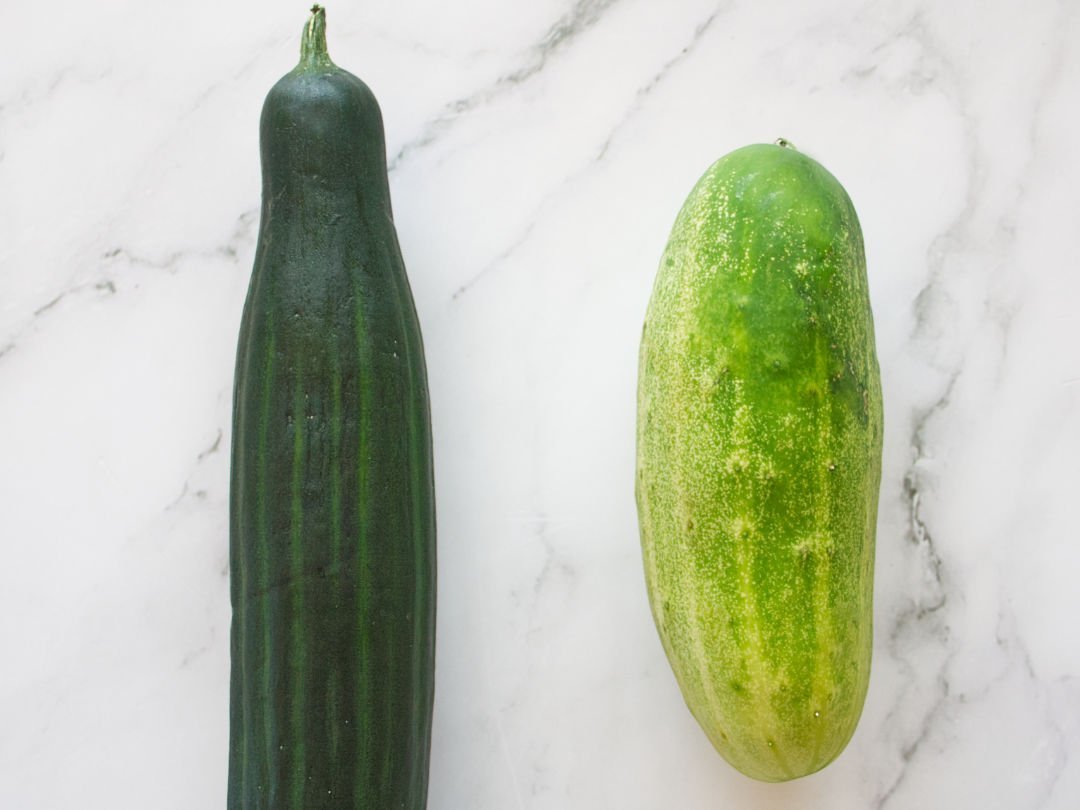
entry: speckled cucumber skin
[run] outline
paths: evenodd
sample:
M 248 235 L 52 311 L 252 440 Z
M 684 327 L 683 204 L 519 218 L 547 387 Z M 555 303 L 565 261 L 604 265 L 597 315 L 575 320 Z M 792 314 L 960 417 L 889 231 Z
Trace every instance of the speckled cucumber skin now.
M 655 623 L 688 706 L 718 751 L 738 770 L 761 781 L 783 781 L 814 773 L 836 758 L 854 733 L 868 686 L 872 641 L 872 581 L 882 442 L 882 400 L 860 225 L 850 199 L 838 181 L 817 162 L 787 146 L 753 144 L 717 160 L 699 181 L 678 215 L 657 276 L 642 335 L 639 372 L 636 491 L 646 580 Z

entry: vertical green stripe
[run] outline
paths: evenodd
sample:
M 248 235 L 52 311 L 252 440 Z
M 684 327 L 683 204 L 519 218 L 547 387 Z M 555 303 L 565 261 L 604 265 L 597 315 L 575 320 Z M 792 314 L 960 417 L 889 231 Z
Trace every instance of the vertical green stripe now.
M 266 355 L 264 363 L 258 436 L 258 468 L 256 489 L 258 509 L 258 541 L 257 546 L 260 562 L 259 604 L 261 611 L 259 623 L 263 632 L 263 691 L 257 698 L 262 708 L 266 769 L 272 769 L 276 754 L 273 750 L 274 728 L 274 714 L 271 703 L 271 678 L 274 648 L 270 612 L 270 558 L 271 554 L 267 494 L 267 472 L 268 440 L 272 391 L 273 387 L 275 340 L 272 310 L 266 318 Z
M 271 780 L 268 776 L 274 761 L 274 753 L 272 749 L 274 713 L 270 704 L 272 663 L 274 646 L 271 631 L 269 586 L 270 574 L 270 538 L 267 493 L 267 472 L 271 399 L 273 385 L 275 350 L 275 339 L 273 311 L 267 311 L 264 328 L 265 352 L 263 363 L 257 441 L 258 448 L 255 492 L 257 523 L 256 557 L 259 563 L 259 580 L 256 599 L 258 612 L 254 626 L 245 628 L 247 635 L 254 642 L 258 628 L 262 630 L 262 658 L 260 662 L 263 677 L 261 694 L 252 695 L 247 708 L 253 720 L 261 717 L 264 751 L 261 766 L 255 768 L 255 789 L 260 789 Z M 253 727 L 248 731 L 245 748 L 258 738 L 258 734 Z M 253 598 L 248 593 L 245 603 Z
M 411 575 L 413 590 L 413 619 L 409 692 L 412 723 L 410 754 L 415 757 L 416 751 L 412 748 L 422 743 L 425 713 L 419 704 L 427 692 L 424 676 L 424 662 L 426 657 L 425 606 L 427 587 L 426 568 L 427 552 L 425 538 L 426 522 L 423 512 L 424 493 L 427 473 L 418 421 L 423 416 L 419 413 L 416 375 L 419 364 L 423 362 L 418 349 L 413 342 L 413 321 L 407 316 L 415 311 L 405 276 L 402 272 L 397 274 L 398 304 L 404 348 L 403 374 L 405 383 L 406 427 L 408 434 L 408 476 L 410 516 L 408 530 L 413 546 L 413 568 Z M 411 761 L 407 766 L 412 775 L 409 800 L 414 801 L 418 786 L 416 782 L 420 769 Z
M 363 309 L 364 301 L 358 282 L 354 277 L 353 295 L 354 327 L 356 346 L 356 364 L 361 370 L 358 381 L 358 410 L 356 515 L 354 523 L 356 534 L 356 585 L 357 657 L 358 705 L 366 710 L 356 714 L 357 761 L 355 795 L 359 800 L 366 800 L 371 771 L 373 744 L 370 724 L 366 715 L 372 703 L 372 680 L 370 676 L 371 646 L 370 634 L 372 602 L 371 597 L 372 579 L 368 538 L 369 516 L 369 475 L 371 399 L 370 381 L 373 370 L 365 365 L 370 356 Z
M 249 395 L 247 381 L 251 379 L 254 349 L 252 334 L 256 331 L 257 315 L 253 299 L 258 284 L 262 253 L 261 249 L 256 252 L 255 266 L 241 316 L 233 392 L 233 407 L 230 485 L 230 584 L 233 613 L 231 641 L 230 728 L 230 749 L 228 787 L 228 808 L 238 810 L 248 805 L 247 789 L 250 741 L 250 725 L 252 721 L 251 675 L 252 657 L 246 648 L 250 632 L 248 625 L 250 621 L 248 600 L 252 567 L 249 518 L 251 513 L 248 504 L 252 496 L 249 478 L 253 466 L 248 450 L 250 443 L 247 439 L 252 427 L 247 416 L 246 402 Z
M 342 461 L 342 433 L 343 429 L 342 410 L 342 390 L 341 365 L 338 347 L 335 341 L 332 346 L 332 382 L 331 455 L 330 463 L 331 485 L 331 516 L 332 528 L 331 571 L 340 587 L 343 528 L 341 467 Z
M 246 788 L 249 740 L 248 725 L 249 719 L 248 696 L 250 665 L 245 646 L 248 619 L 247 610 L 249 551 L 246 539 L 246 511 L 239 506 L 243 499 L 245 469 L 236 437 L 246 427 L 237 407 L 237 416 L 234 421 L 233 474 L 232 489 L 231 520 L 235 523 L 231 526 L 232 586 L 235 590 L 233 601 L 234 614 L 233 619 L 231 693 L 230 765 L 228 802 L 230 810 L 241 808 L 246 801 Z M 237 401 L 245 394 L 242 384 L 238 383 L 234 396 Z M 242 738 L 238 745 L 237 734 Z M 238 377 L 243 371 L 238 368 Z
M 414 738 L 413 765 L 414 802 L 424 805 L 426 796 L 428 747 L 430 738 L 432 689 L 430 659 L 435 630 L 431 608 L 434 597 L 436 558 L 431 544 L 434 516 L 433 469 L 425 362 L 419 332 L 414 332 L 415 350 L 411 363 L 419 382 L 419 389 L 413 391 L 413 468 L 416 481 L 413 491 L 413 507 L 416 518 L 416 584 L 416 598 L 414 648 L 414 679 L 412 687 L 412 708 L 416 726 Z
M 342 465 L 344 461 L 342 451 L 343 419 L 342 412 L 342 379 L 340 349 L 335 335 L 331 340 L 332 377 L 331 382 L 330 465 L 331 487 L 331 547 L 330 576 L 325 587 L 332 588 L 330 607 L 333 615 L 332 622 L 337 632 L 331 644 L 339 647 L 345 639 L 339 635 L 345 607 L 345 574 L 342 563 L 343 526 L 342 499 Z M 328 791 L 331 785 L 339 790 L 339 771 L 342 766 L 341 738 L 343 722 L 354 708 L 344 703 L 342 688 L 342 662 L 333 654 L 323 666 L 329 667 L 326 721 L 329 735 L 330 767 L 322 769 L 329 774 Z
M 303 528 L 303 468 L 305 444 L 306 410 L 302 357 L 296 357 L 297 369 L 294 381 L 293 421 L 294 433 L 291 479 L 290 552 L 289 583 L 293 601 L 290 612 L 292 678 L 290 686 L 291 691 L 290 744 L 292 755 L 292 801 L 295 808 L 303 807 L 306 773 L 304 719 L 305 703 L 305 664 L 307 656 L 304 629 L 304 593 L 306 581 L 302 546 Z
M 247 462 L 243 457 L 244 443 L 242 436 L 247 432 L 247 421 L 239 417 L 241 410 L 240 403 L 247 392 L 244 384 L 249 363 L 249 350 L 245 339 L 249 325 L 249 312 L 246 306 L 241 329 L 241 345 L 238 353 L 237 376 L 233 391 L 233 416 L 232 477 L 229 494 L 229 547 L 233 614 L 230 650 L 232 658 L 229 716 L 231 727 L 229 733 L 229 786 L 228 805 L 230 810 L 239 810 L 246 803 L 247 751 L 249 742 L 247 709 L 250 664 L 244 642 L 247 636 L 247 613 L 248 571 L 251 566 L 246 532 L 247 528 L 246 511 L 240 508 L 246 488 Z M 243 739 L 237 739 L 238 732 Z
M 432 697 L 429 666 L 430 646 L 435 629 L 431 623 L 431 605 L 435 560 L 430 540 L 433 518 L 433 476 L 425 361 L 415 305 L 404 270 L 402 266 L 395 276 L 398 299 L 397 304 L 405 350 L 404 365 L 406 386 L 410 503 L 409 533 L 413 544 L 413 620 L 411 654 L 410 710 L 412 719 L 408 766 L 412 775 L 408 800 L 413 803 L 423 803 L 427 784 L 427 748 L 430 737 L 430 708 Z

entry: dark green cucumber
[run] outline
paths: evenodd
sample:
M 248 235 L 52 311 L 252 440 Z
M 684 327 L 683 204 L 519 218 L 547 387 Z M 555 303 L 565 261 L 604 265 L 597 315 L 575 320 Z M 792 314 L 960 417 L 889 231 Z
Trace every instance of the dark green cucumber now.
M 654 619 L 687 704 L 719 752 L 742 772 L 762 780 L 781 781 L 817 771 L 839 755 L 855 729 L 867 689 L 871 654 L 873 557 L 882 445 L 882 402 L 861 230 L 852 203 L 838 181 L 814 160 L 782 145 L 756 145 L 735 151 L 716 162 L 697 183 L 676 220 L 654 287 L 640 347 L 637 495 L 645 571 Z
M 282 809 L 425 808 L 433 699 L 435 588 L 435 521 L 429 407 L 421 334 L 392 219 L 381 112 L 368 86 L 331 62 L 326 49 L 324 11 L 316 5 L 303 34 L 300 64 L 269 91 L 261 117 L 263 198 L 258 246 L 239 336 L 234 396 L 230 531 L 233 622 L 228 806 L 231 810 Z

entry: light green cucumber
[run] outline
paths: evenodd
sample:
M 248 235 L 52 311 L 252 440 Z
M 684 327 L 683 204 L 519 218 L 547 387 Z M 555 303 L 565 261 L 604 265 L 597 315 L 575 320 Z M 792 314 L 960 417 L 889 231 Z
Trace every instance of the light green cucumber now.
M 861 230 L 851 201 L 840 183 L 819 164 L 783 143 L 742 148 L 718 160 L 698 182 L 678 215 L 656 279 L 642 335 L 639 372 L 636 489 L 646 582 L 655 623 L 688 706 L 718 751 L 741 772 L 762 781 L 784 781 L 818 771 L 841 753 L 855 730 L 868 686 L 872 640 L 872 581 L 882 442 L 882 400 Z

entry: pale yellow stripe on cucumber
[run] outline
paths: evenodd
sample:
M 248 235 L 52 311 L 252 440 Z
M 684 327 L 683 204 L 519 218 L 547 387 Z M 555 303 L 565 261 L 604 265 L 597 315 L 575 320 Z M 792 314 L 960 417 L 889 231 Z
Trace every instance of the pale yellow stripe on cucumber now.
M 767 718 L 765 738 L 757 743 L 765 745 L 785 775 L 793 774 L 785 755 L 776 744 L 779 729 L 783 726 L 773 701 L 776 683 L 765 663 L 768 657 L 758 602 L 759 590 L 753 583 L 754 551 L 763 540 L 759 530 L 763 505 L 754 503 L 751 478 L 765 478 L 771 470 L 771 461 L 752 451 L 753 411 L 747 401 L 741 380 L 733 383 L 731 434 L 733 447 L 724 459 L 725 473 L 730 476 L 738 495 L 729 509 L 729 527 L 739 581 L 739 604 L 746 636 L 747 650 L 743 658 L 750 683 L 747 689 L 754 707 L 755 717 Z
M 663 629 L 666 623 L 666 612 L 662 598 L 651 598 L 662 591 L 660 565 L 657 554 L 658 542 L 662 530 L 657 524 L 663 514 L 663 508 L 658 514 L 653 508 L 662 464 L 655 463 L 647 468 L 642 459 L 663 459 L 663 443 L 652 425 L 654 420 L 659 421 L 657 412 L 663 401 L 654 388 L 649 388 L 642 383 L 639 387 L 638 396 L 639 413 L 637 434 L 636 499 L 639 511 L 639 527 L 644 571 L 654 619 L 666 648 L 668 643 Z M 647 316 L 640 361 L 642 368 L 641 380 L 658 380 L 661 376 L 645 373 L 646 365 L 655 361 L 653 357 L 658 351 L 655 344 L 662 338 L 649 312 Z
M 643 564 L 647 587 L 650 595 L 657 593 L 657 563 L 654 543 L 651 537 L 655 534 L 654 517 L 651 508 L 651 500 L 646 491 L 651 479 L 640 462 L 637 466 L 637 493 L 636 498 L 638 506 Z M 661 630 L 664 626 L 665 614 L 664 609 L 659 599 L 650 599 L 656 624 Z M 638 443 L 644 442 L 645 438 L 639 434 Z
M 690 623 L 692 648 L 694 652 L 695 668 L 700 684 L 700 692 L 705 700 L 704 705 L 712 707 L 720 706 L 712 665 L 713 661 L 701 630 L 701 621 L 691 619 Z M 720 718 L 714 715 L 698 719 L 716 747 L 726 749 L 728 741 L 726 733 L 721 726 Z M 691 588 L 687 590 L 685 598 L 688 612 L 691 616 L 697 616 L 700 608 L 695 590 Z M 719 735 L 719 739 L 714 735 Z
M 708 647 L 702 628 L 701 610 L 696 589 L 695 562 L 689 525 L 693 503 L 701 497 L 685 476 L 687 468 L 685 463 L 672 463 L 669 468 L 674 472 L 671 484 L 674 497 L 670 512 L 673 516 L 672 532 L 684 541 L 675 545 L 680 557 L 672 564 L 679 577 L 679 592 L 683 606 L 683 620 L 693 654 L 692 661 L 687 662 L 698 682 L 698 692 L 706 697 L 705 706 L 718 706 Z M 695 307 L 697 283 L 690 278 L 680 278 L 674 308 L 682 316 L 675 319 L 676 327 L 664 354 L 674 366 L 668 376 L 677 390 L 668 393 L 666 400 L 676 412 L 665 415 L 665 423 L 675 425 L 672 447 L 672 459 L 689 460 L 689 465 L 708 465 L 710 459 L 700 458 L 700 449 L 695 443 L 696 435 L 686 435 L 685 425 L 703 423 L 700 415 L 678 414 L 679 406 L 694 411 L 708 408 L 708 403 L 700 400 L 700 391 L 693 369 L 687 369 L 685 362 L 691 342 L 689 327 L 692 319 L 685 316 Z M 676 260 L 676 266 L 692 277 L 698 269 L 697 256 L 688 253 Z M 715 718 L 698 718 L 706 729 L 711 730 Z M 699 217 L 695 223 L 699 228 L 703 222 Z
M 836 460 L 829 456 L 832 446 L 832 422 L 823 393 L 818 403 L 815 420 L 817 445 L 814 456 L 819 462 L 815 474 L 813 521 L 818 530 L 809 539 L 814 569 L 814 589 L 813 593 L 816 661 L 814 667 L 815 676 L 811 692 L 811 711 L 815 712 L 816 724 L 811 762 L 817 761 L 829 721 L 823 716 L 831 696 L 823 694 L 823 685 L 836 683 L 832 671 L 832 653 L 835 643 L 835 637 L 829 601 L 829 589 L 833 537 L 829 535 L 832 494 L 832 482 L 836 469 Z M 826 380 L 828 373 L 828 353 L 827 338 L 819 334 L 815 344 L 815 360 L 814 377 L 816 381 Z

